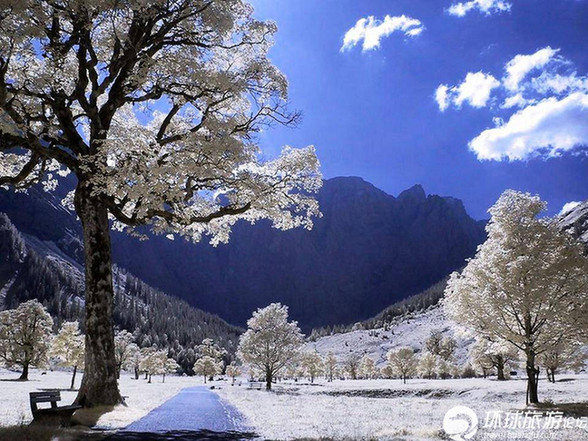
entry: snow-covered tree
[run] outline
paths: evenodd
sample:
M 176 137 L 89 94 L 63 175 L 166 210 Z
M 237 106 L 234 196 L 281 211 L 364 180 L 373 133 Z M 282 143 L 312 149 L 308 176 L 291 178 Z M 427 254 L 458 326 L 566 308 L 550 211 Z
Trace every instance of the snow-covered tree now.
M 53 320 L 45 308 L 37 300 L 31 300 L 21 304 L 17 308 L 0 312 L 0 358 L 7 367 L 22 366 L 21 380 L 28 380 L 29 366 L 45 366 L 51 345 Z
M 241 368 L 234 362 L 233 362 L 226 367 L 226 375 L 232 379 L 232 384 L 234 384 L 237 377 L 241 375 Z
M 338 361 L 333 352 L 329 352 L 324 360 L 324 373 L 328 381 L 332 382 L 334 377 L 336 374 Z
M 264 308 L 259 308 L 247 322 L 248 329 L 240 338 L 238 349 L 238 356 L 244 364 L 249 364 L 263 373 L 266 381 L 266 389 L 270 391 L 273 378 L 292 360 L 297 356 L 303 342 L 303 336 L 296 321 L 288 322 L 288 307 L 279 303 L 273 303 Z
M 361 359 L 357 354 L 351 354 L 346 359 L 344 364 L 344 368 L 350 378 L 355 380 L 358 376 L 359 367 Z
M 395 376 L 395 371 L 390 364 L 387 363 L 387 364 L 383 366 L 380 370 L 380 373 L 383 378 L 391 379 L 392 378 Z
M 168 357 L 167 356 L 167 351 L 163 350 L 158 350 L 154 347 L 147 348 L 142 348 L 141 351 L 140 370 L 145 372 L 146 376 L 148 379 L 148 383 L 151 383 L 152 375 L 163 374 L 166 370 Z
M 548 350 L 542 353 L 538 358 L 538 362 L 546 369 L 547 377 L 550 382 L 555 383 L 555 374 L 559 371 L 566 369 L 577 371 L 581 370 L 583 368 L 588 357 L 584 349 L 581 345 L 572 343 L 568 341 L 562 341 L 561 343 L 553 346 Z
M 454 272 L 448 283 L 443 304 L 448 316 L 480 337 L 498 341 L 505 340 L 524 352 L 528 380 L 527 385 L 527 402 L 538 403 L 538 381 L 537 357 L 564 340 L 578 338 L 587 331 L 579 327 L 578 315 L 586 308 L 588 300 L 588 260 L 583 256 L 581 246 L 569 234 L 560 231 L 555 223 L 549 219 L 538 218 L 547 206 L 538 196 L 507 190 L 490 210 L 491 219 L 487 227 L 488 240 L 478 248 L 476 256 L 471 259 L 461 274 Z
M 387 355 L 388 364 L 392 369 L 396 376 L 402 378 L 404 384 L 408 378 L 410 378 L 416 374 L 418 362 L 413 349 L 409 347 L 403 347 L 398 349 L 389 351 Z
M 204 383 L 206 383 L 208 378 L 221 373 L 223 366 L 222 362 L 217 360 L 210 356 L 206 355 L 199 358 L 195 363 L 193 369 L 196 375 L 202 375 L 204 378 Z
M 444 337 L 440 331 L 433 331 L 430 335 L 425 342 L 425 350 L 432 354 L 445 360 L 448 360 L 452 358 L 457 344 L 455 339 L 448 336 Z
M 437 356 L 429 352 L 424 352 L 419 358 L 418 363 L 418 367 L 417 369 L 420 376 L 424 378 L 429 379 L 435 378 L 436 374 L 437 360 Z
M 314 383 L 314 379 L 323 372 L 323 361 L 321 355 L 316 351 L 309 351 L 301 354 L 300 357 L 300 366 L 304 371 L 305 375 L 310 379 L 311 383 Z
M 361 360 L 359 366 L 359 377 L 366 379 L 372 379 L 377 378 L 379 372 L 377 368 L 375 367 L 375 363 L 373 359 L 366 354 Z
M 2 32 L 0 38 L 0 185 L 22 189 L 41 181 L 48 192 L 58 186 L 57 175 L 75 174 L 77 186 L 69 199 L 82 223 L 86 263 L 86 355 L 83 381 L 76 401 L 86 406 L 119 404 L 121 400 L 117 385 L 112 318 L 113 293 L 109 217 L 118 229 L 145 231 L 145 225 L 157 234 L 176 234 L 197 241 L 208 235 L 214 244 L 227 240 L 232 226 L 239 217 L 251 222 L 268 217 L 277 228 L 311 227 L 311 217 L 318 214 L 317 202 L 309 195 L 322 185 L 313 147 L 298 150 L 286 148 L 278 159 L 261 163 L 256 133 L 273 124 L 295 125 L 300 115 L 287 111 L 287 80 L 266 56 L 277 28 L 273 22 L 260 22 L 253 17 L 253 8 L 242 0 L 164 0 L 146 1 L 72 0 L 65 3 L 46 0 L 4 0 L 0 6 Z
M 134 342 L 134 335 L 124 329 L 116 332 L 114 337 L 115 349 L 115 357 L 117 369 L 117 378 L 120 378 L 121 370 L 131 365 L 134 355 L 139 351 L 139 347 Z
M 165 382 L 165 378 L 167 373 L 173 373 L 177 372 L 180 367 L 178 363 L 172 358 L 166 358 L 166 359 L 163 364 L 162 375 L 162 382 Z
M 471 350 L 470 357 L 473 363 L 481 368 L 485 378 L 489 369 L 495 369 L 496 371 L 498 380 L 506 380 L 505 371 L 509 371 L 512 364 L 519 360 L 519 350 L 509 343 L 503 340 L 497 342 L 484 338 L 479 338 L 473 346 Z
M 75 322 L 64 322 L 61 327 L 58 333 L 53 340 L 50 351 L 50 356 L 58 358 L 60 365 L 67 367 L 73 368 L 73 373 L 71 381 L 70 389 L 74 389 L 75 379 L 78 367 L 83 365 L 84 359 L 84 336 L 80 333 L 79 324 L 76 320 Z
M 207 356 L 213 359 L 217 362 L 220 362 L 221 372 L 224 366 L 223 358 L 227 355 L 227 351 L 223 348 L 216 344 L 213 339 L 209 338 L 205 338 L 202 342 L 198 347 L 198 353 L 199 357 Z

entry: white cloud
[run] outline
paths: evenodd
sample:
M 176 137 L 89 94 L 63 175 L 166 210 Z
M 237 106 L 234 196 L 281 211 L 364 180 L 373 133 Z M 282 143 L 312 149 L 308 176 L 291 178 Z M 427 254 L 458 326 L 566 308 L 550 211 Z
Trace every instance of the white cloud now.
M 572 201 L 565 204 L 564 205 L 559 213 L 560 216 L 568 213 L 582 203 L 578 201 Z
M 490 74 L 486 74 L 480 71 L 475 73 L 468 73 L 462 83 L 456 86 L 450 87 L 441 84 L 436 91 L 435 97 L 441 111 L 444 111 L 451 104 L 458 108 L 465 102 L 474 107 L 478 108 L 486 106 L 491 94 L 492 90 L 500 86 L 500 82 Z
M 514 113 L 507 122 L 497 127 L 485 130 L 469 143 L 470 148 L 480 160 L 524 160 L 539 154 L 553 156 L 580 146 L 588 146 L 588 94 L 581 92 L 576 92 L 560 100 L 554 97 L 547 98 L 536 104 L 530 105 Z
M 440 85 L 437 89 L 435 93 L 435 98 L 441 111 L 445 111 L 448 107 L 450 103 L 451 98 L 449 96 L 449 87 L 446 85 Z
M 452 15 L 462 17 L 472 10 L 478 10 L 482 13 L 489 15 L 493 13 L 506 12 L 510 10 L 512 5 L 511 3 L 503 0 L 472 0 L 465 2 L 461 2 L 453 4 L 448 8 L 447 12 Z
M 516 107 L 519 108 L 523 107 L 528 104 L 533 102 L 523 97 L 522 93 L 517 93 L 517 94 L 510 96 L 507 97 L 504 102 L 501 106 L 504 109 L 508 109 Z
M 386 15 L 383 20 L 378 20 L 372 16 L 359 19 L 355 25 L 345 33 L 341 52 L 348 50 L 354 47 L 362 41 L 362 51 L 373 50 L 379 48 L 381 39 L 390 35 L 395 32 L 400 32 L 409 37 L 415 37 L 421 34 L 425 28 L 421 21 L 404 15 L 398 16 L 392 16 Z
M 504 84 L 507 89 L 514 91 L 518 88 L 520 83 L 532 70 L 544 67 L 546 65 L 551 61 L 558 51 L 548 46 L 530 55 L 517 55 L 507 63 L 505 68 L 507 73 L 504 79 Z

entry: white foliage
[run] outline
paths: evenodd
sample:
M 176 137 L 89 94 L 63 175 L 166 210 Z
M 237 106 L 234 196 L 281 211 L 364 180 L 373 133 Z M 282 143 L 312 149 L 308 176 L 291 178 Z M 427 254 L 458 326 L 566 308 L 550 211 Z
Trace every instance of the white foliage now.
M 279 373 L 297 356 L 303 343 L 303 337 L 296 321 L 288 322 L 288 307 L 277 303 L 272 303 L 266 307 L 258 309 L 247 322 L 248 329 L 240 338 L 238 349 L 238 356 L 243 363 L 251 366 L 263 374 L 269 382 Z
M 0 358 L 7 367 L 21 366 L 26 370 L 30 366 L 46 366 L 48 354 L 51 345 L 53 320 L 45 308 L 37 300 L 30 300 L 21 304 L 17 308 L 0 312 Z

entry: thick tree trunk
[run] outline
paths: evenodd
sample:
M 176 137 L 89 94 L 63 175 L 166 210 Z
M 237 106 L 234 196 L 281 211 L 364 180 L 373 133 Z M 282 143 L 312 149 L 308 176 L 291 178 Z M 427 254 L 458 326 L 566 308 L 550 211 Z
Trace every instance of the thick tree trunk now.
M 266 370 L 266 390 L 271 390 L 272 386 L 272 374 L 270 370 L 268 370 L 270 369 Z
M 504 368 L 504 364 L 502 363 L 498 363 L 496 367 L 497 369 L 497 380 L 505 380 Z
M 84 376 L 75 402 L 85 407 L 121 404 L 121 396 L 118 388 L 112 316 L 113 302 L 113 291 L 110 235 L 107 209 L 101 201 L 91 194 L 91 188 L 80 179 L 75 196 L 75 206 L 83 227 L 85 258 L 85 291 L 86 323 Z
M 527 404 L 539 404 L 538 395 L 538 371 L 535 367 L 535 352 L 531 349 L 526 350 L 526 368 L 528 380 L 527 381 Z
M 30 364 L 26 363 L 24 365 L 23 363 L 23 368 L 20 378 L 19 376 L 19 380 L 23 381 L 27 381 L 28 379 L 29 365 Z
M 71 382 L 70 389 L 74 389 L 75 380 L 77 371 L 77 364 L 74 368 Z

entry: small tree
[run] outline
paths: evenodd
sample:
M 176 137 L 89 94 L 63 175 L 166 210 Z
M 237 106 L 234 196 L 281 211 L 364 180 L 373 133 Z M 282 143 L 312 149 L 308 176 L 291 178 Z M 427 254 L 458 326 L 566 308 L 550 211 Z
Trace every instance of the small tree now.
M 552 347 L 540 355 L 538 360 L 541 365 L 545 367 L 548 379 L 550 382 L 555 383 L 555 375 L 559 370 L 566 369 L 577 371 L 581 369 L 586 361 L 587 355 L 581 346 L 567 342 L 563 342 Z
M 375 366 L 375 363 L 373 359 L 366 354 L 361 360 L 359 366 L 359 377 L 366 379 L 371 379 L 376 378 L 378 374 L 378 370 Z
M 388 363 L 397 376 L 399 376 L 405 384 L 407 379 L 415 375 L 417 366 L 417 360 L 413 349 L 408 347 L 405 347 L 389 351 L 387 355 Z
M 238 356 L 243 363 L 251 365 L 265 374 L 266 389 L 271 391 L 271 385 L 274 378 L 289 362 L 297 356 L 304 340 L 296 321 L 288 322 L 288 308 L 278 303 L 273 303 L 266 307 L 258 309 L 247 322 L 248 329 L 240 338 L 238 350 Z
M 223 360 L 227 353 L 225 349 L 216 344 L 213 339 L 209 338 L 205 338 L 202 342 L 197 348 L 199 357 L 207 356 L 215 360 L 215 362 L 220 362 L 221 370 L 221 373 L 224 365 Z M 215 372 L 215 374 L 211 374 L 210 377 L 216 374 L 220 372 Z
M 226 375 L 230 377 L 232 380 L 232 384 L 234 384 L 236 380 L 236 376 L 237 377 L 241 375 L 241 368 L 234 362 L 233 362 L 226 367 Z
M 140 369 L 145 372 L 146 376 L 148 379 L 148 383 L 151 383 L 152 375 L 162 374 L 165 372 L 167 360 L 167 352 L 163 350 L 158 350 L 154 347 L 150 347 L 141 349 L 141 354 Z
M 418 372 L 420 376 L 424 378 L 429 379 L 435 378 L 436 374 L 437 360 L 437 356 L 429 352 L 424 352 L 420 357 L 418 363 Z
M 175 373 L 180 367 L 178 363 L 172 358 L 167 358 L 164 363 L 163 365 L 162 374 L 162 380 L 163 384 L 165 382 L 166 374 L 169 373 Z
M 74 389 L 75 379 L 78 367 L 82 365 L 84 361 L 84 347 L 85 343 L 84 336 L 80 333 L 79 324 L 76 320 L 75 322 L 64 322 L 55 338 L 53 340 L 50 352 L 50 355 L 58 358 L 62 366 L 73 368 L 73 373 L 71 381 L 70 389 Z
M 314 379 L 322 372 L 323 368 L 323 361 L 319 353 L 315 351 L 304 352 L 300 357 L 300 366 L 304 371 L 306 375 L 310 378 L 311 383 L 314 383 Z
M 506 380 L 505 370 L 510 369 L 510 364 L 519 360 L 519 351 L 514 347 L 505 341 L 495 342 L 483 338 L 477 340 L 471 351 L 470 357 L 474 363 L 482 368 L 485 378 L 489 368 L 496 368 L 497 376 L 497 380 Z
M 356 354 L 351 354 L 345 361 L 344 368 L 347 373 L 351 379 L 357 380 L 360 361 L 360 357 Z
M 447 336 L 444 337 L 440 331 L 433 331 L 430 335 L 425 342 L 425 350 L 428 352 L 445 360 L 449 360 L 452 358 L 457 344 L 455 339 L 451 337 Z
M 537 357 L 565 340 L 573 340 L 586 333 L 578 319 L 588 303 L 588 262 L 579 243 L 568 234 L 560 231 L 557 225 L 549 219 L 538 218 L 547 206 L 538 196 L 507 190 L 490 210 L 491 220 L 487 226 L 488 240 L 478 248 L 476 256 L 471 259 L 461 274 L 453 273 L 446 288 L 443 304 L 448 316 L 480 337 L 496 341 L 507 341 L 525 354 L 527 377 L 527 403 L 539 403 Z
M 46 364 L 49 350 L 51 346 L 51 340 L 53 320 L 45 308 L 37 300 L 31 300 L 21 304 L 15 309 L 0 312 L 0 357 L 8 367 L 17 365 L 22 367 L 22 372 L 19 379 L 24 381 L 28 379 L 29 366 L 42 366 Z
M 222 362 L 216 360 L 210 356 L 206 355 L 199 358 L 195 363 L 193 369 L 196 375 L 202 375 L 204 378 L 204 383 L 206 383 L 208 378 L 218 374 L 222 372 Z
M 329 382 L 332 382 L 337 370 L 337 360 L 335 356 L 332 352 L 329 352 L 326 357 L 324 361 L 324 372 L 326 377 Z
M 134 356 L 139 349 L 137 345 L 133 342 L 134 338 L 133 334 L 125 330 L 116 331 L 114 339 L 115 347 L 115 357 L 117 369 L 117 378 L 120 378 L 121 370 L 131 364 Z

